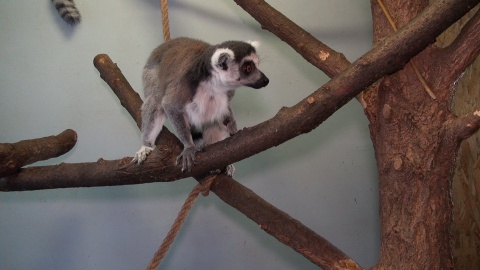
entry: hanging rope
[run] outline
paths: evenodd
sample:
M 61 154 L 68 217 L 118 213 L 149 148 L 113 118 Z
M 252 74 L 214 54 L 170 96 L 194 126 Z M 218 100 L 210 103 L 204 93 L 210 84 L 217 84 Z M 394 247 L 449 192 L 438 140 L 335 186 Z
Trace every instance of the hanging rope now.
M 203 196 L 208 196 L 210 188 L 216 176 L 212 175 L 207 177 L 202 181 L 194 187 L 185 201 L 180 211 L 165 238 L 162 242 L 159 248 L 149 263 L 146 269 L 149 270 L 156 270 L 162 260 L 168 251 L 170 247 L 178 233 L 195 201 L 201 191 Z M 164 40 L 165 42 L 170 40 L 170 35 L 168 13 L 168 0 L 160 0 L 162 16 L 162 21 Z
M 163 259 L 178 233 L 195 201 L 201 191 L 203 196 L 207 196 L 209 192 L 211 186 L 216 176 L 213 175 L 208 177 L 202 182 L 196 185 L 187 198 L 182 207 L 178 215 L 162 243 L 157 251 L 154 255 L 146 269 L 149 270 L 156 270 L 162 259 Z
M 168 0 L 160 0 L 162 16 L 162 23 L 163 29 L 164 41 L 169 41 L 170 39 L 169 19 L 168 16 Z

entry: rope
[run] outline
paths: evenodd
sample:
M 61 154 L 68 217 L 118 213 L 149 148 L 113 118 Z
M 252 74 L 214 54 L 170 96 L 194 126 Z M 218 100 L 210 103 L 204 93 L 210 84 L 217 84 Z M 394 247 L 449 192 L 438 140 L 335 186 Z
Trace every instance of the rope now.
M 163 31 L 164 41 L 169 41 L 170 39 L 169 19 L 168 16 L 168 0 L 160 0 L 162 16 L 162 21 Z
M 154 255 L 146 269 L 149 270 L 156 270 L 162 259 L 163 259 L 178 233 L 195 201 L 201 191 L 203 196 L 207 196 L 214 179 L 215 179 L 215 174 L 206 178 L 206 180 L 196 185 L 187 198 L 182 207 L 177 217 L 171 227 L 170 230 L 157 251 Z

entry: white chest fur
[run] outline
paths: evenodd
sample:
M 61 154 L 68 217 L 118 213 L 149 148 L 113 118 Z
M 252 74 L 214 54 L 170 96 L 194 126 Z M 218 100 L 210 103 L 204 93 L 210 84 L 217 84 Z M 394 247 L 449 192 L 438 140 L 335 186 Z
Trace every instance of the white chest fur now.
M 196 93 L 191 103 L 187 104 L 186 109 L 187 115 L 191 125 L 199 129 L 206 124 L 215 122 L 216 121 L 223 121 L 223 119 L 229 112 L 229 101 L 226 92 L 220 89 L 216 89 L 209 84 L 205 84 L 201 83 L 198 88 Z

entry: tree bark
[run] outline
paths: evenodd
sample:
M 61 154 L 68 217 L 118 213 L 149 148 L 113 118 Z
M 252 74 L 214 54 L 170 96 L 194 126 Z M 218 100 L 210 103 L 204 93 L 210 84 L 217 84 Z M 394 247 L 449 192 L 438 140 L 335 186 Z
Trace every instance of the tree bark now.
M 381 233 L 381 259 L 375 269 L 453 269 L 450 227 L 452 220 L 451 185 L 452 174 L 460 141 L 478 131 L 479 117 L 475 112 L 457 120 L 450 110 L 454 83 L 463 70 L 477 57 L 480 40 L 479 35 L 475 33 L 480 25 L 477 20 L 472 20 L 468 27 L 464 28 L 464 35 L 459 36 L 459 41 L 444 49 L 432 45 L 414 58 L 419 65 L 422 74 L 437 96 L 437 101 L 425 93 L 411 66 L 386 77 L 377 85 L 376 91 L 368 91 L 364 96 L 367 106 L 366 113 L 369 118 L 371 135 L 374 145 L 379 174 Z M 383 1 L 397 24 L 401 26 L 406 24 L 418 14 L 427 9 L 428 1 L 390 1 Z M 377 44 L 393 31 L 380 8 L 376 0 L 371 0 L 374 24 L 374 39 Z
M 75 131 L 68 129 L 57 135 L 41 138 L 21 141 L 16 143 L 0 143 L 0 178 L 16 173 L 23 166 L 39 161 L 57 157 L 66 153 L 72 149 L 76 143 L 77 139 L 77 135 Z
M 264 200 L 252 191 L 225 175 L 220 175 L 213 183 L 211 189 L 216 195 L 226 203 L 233 207 L 258 224 L 260 228 L 277 239 L 277 240 L 293 249 L 315 264 L 321 267 L 325 270 L 359 270 L 363 268 L 328 241 L 301 223 Z
M 477 270 L 480 265 L 480 216 L 479 212 L 480 200 L 480 134 L 478 133 L 462 142 L 458 158 L 458 162 L 453 180 L 452 192 L 454 211 L 454 215 L 452 227 L 453 241 L 452 246 L 453 250 L 454 268 L 465 270 Z M 475 61 L 465 72 L 459 81 L 452 107 L 453 113 L 457 116 L 461 116 L 472 112 L 475 108 L 480 107 L 480 84 L 477 82 L 480 77 L 480 58 L 477 57 Z M 459 43 L 458 35 L 463 32 L 465 36 L 464 26 L 468 21 L 470 24 L 474 21 L 471 20 L 480 8 L 473 9 L 464 17 L 447 30 L 437 41 L 440 47 L 444 47 L 448 46 L 455 40 Z

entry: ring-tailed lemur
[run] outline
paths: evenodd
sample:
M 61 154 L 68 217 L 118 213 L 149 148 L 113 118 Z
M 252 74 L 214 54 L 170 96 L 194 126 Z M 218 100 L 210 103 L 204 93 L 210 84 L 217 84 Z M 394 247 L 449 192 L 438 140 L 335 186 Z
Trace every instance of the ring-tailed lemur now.
M 142 146 L 136 154 L 132 162 L 142 163 L 154 148 L 156 139 L 162 128 L 167 117 L 173 125 L 180 140 L 184 146 L 182 153 L 177 157 L 176 164 L 181 162 L 183 171 L 190 171 L 195 159 L 195 153 L 207 145 L 220 141 L 237 132 L 236 120 L 230 104 L 236 88 L 246 86 L 258 89 L 266 86 L 270 80 L 258 69 L 259 61 L 256 51 L 257 42 L 227 41 L 218 45 L 210 45 L 202 41 L 186 38 L 177 38 L 160 45 L 151 54 L 143 70 L 143 78 L 145 101 L 142 107 Z M 230 164 L 226 169 L 227 175 L 232 175 L 234 167 Z M 196 140 L 200 133 L 202 140 Z
M 52 0 L 52 2 L 57 10 L 59 14 L 68 24 L 73 25 L 80 22 L 81 20 L 81 16 L 73 0 Z

